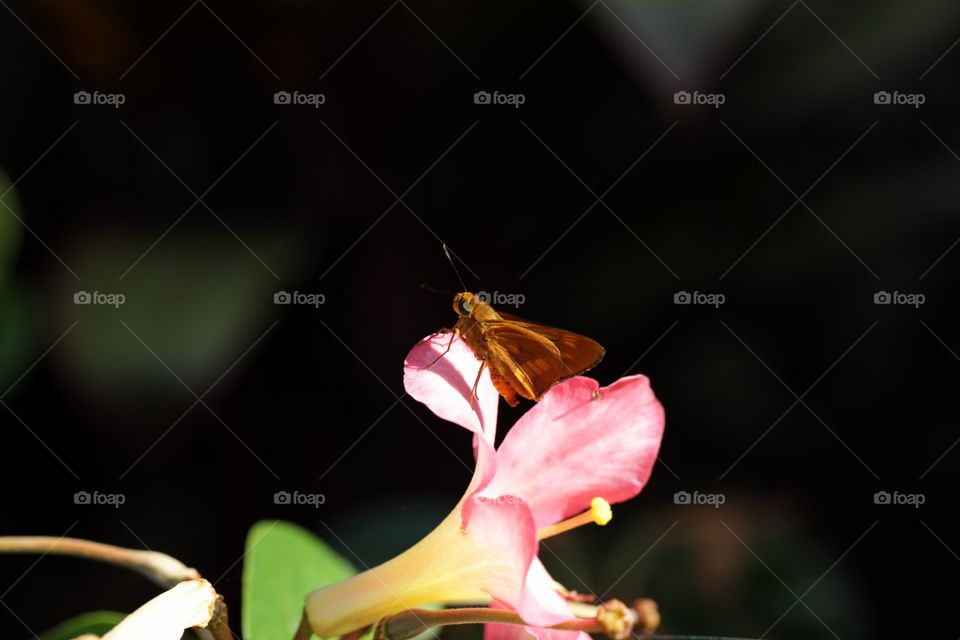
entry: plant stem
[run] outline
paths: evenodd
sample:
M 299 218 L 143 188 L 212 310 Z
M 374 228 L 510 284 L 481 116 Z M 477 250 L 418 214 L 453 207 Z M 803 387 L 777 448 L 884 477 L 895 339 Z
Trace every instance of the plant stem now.
M 52 554 L 85 558 L 122 566 L 137 571 L 164 589 L 170 589 L 181 581 L 202 578 L 196 569 L 188 567 L 172 556 L 158 552 L 125 548 L 82 539 L 46 536 L 0 536 L 0 553 L 13 554 Z M 199 637 L 209 640 L 231 640 L 233 636 L 229 628 L 227 608 L 222 598 L 218 598 L 212 618 L 207 629 L 194 629 Z
M 310 640 L 313 635 L 306 612 L 305 610 L 300 623 L 293 640 Z
M 385 636 L 391 640 L 405 640 L 437 626 L 469 624 L 484 624 L 495 623 L 524 625 L 524 621 L 516 612 L 504 609 L 494 609 L 486 607 L 467 607 L 455 609 L 437 610 L 413 609 L 399 614 L 384 622 Z M 595 618 L 573 620 L 551 627 L 560 630 L 574 630 L 595 633 L 605 631 Z
M 218 596 L 214 609 L 213 615 L 207 629 L 194 629 L 202 639 L 206 634 L 213 640 L 234 640 L 234 636 L 229 626 L 227 606 L 222 596 Z
M 158 552 L 130 549 L 81 539 L 40 536 L 0 536 L 0 553 L 23 554 L 39 553 L 44 555 L 51 554 L 88 558 L 122 566 L 136 570 L 165 589 L 170 588 L 182 581 L 201 577 L 196 569 L 190 568 L 171 556 Z

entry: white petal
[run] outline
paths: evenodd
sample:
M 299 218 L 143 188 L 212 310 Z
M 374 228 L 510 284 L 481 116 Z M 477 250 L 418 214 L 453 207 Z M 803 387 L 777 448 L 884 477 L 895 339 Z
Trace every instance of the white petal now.
M 193 627 L 206 627 L 212 617 L 217 595 L 211 584 L 202 578 L 182 582 L 151 600 L 128 616 L 112 630 L 103 636 L 103 640 L 180 640 L 184 630 Z

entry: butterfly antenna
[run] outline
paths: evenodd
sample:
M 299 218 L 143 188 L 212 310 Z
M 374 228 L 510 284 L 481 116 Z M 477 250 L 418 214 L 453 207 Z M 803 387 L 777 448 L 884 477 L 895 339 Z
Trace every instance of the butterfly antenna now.
M 440 294 L 448 296 L 456 295 L 454 292 L 443 291 L 436 288 L 426 283 L 421 283 L 420 288 L 434 294 Z
M 455 273 L 462 287 L 463 292 L 468 290 L 468 289 L 461 275 L 457 268 L 449 250 L 446 244 L 443 244 L 443 250 Z

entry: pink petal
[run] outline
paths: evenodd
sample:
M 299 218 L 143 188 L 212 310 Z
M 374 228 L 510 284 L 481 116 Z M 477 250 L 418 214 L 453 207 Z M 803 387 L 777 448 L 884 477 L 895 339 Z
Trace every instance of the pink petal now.
M 590 640 L 590 635 L 581 631 L 570 631 L 521 625 L 499 624 L 486 624 L 484 631 L 484 640 Z
M 532 636 L 538 640 L 590 640 L 590 635 L 582 631 L 569 631 L 545 628 L 531 627 L 524 627 Z
M 475 470 L 461 506 L 461 527 L 466 530 L 470 522 L 473 510 L 477 502 L 473 497 L 483 492 L 495 476 L 497 467 L 496 458 L 496 452 L 492 444 L 475 436 L 474 441 L 476 464 Z
M 542 608 L 551 612 L 557 619 L 551 625 L 571 620 L 575 617 L 571 612 L 565 600 L 557 593 L 554 581 L 538 558 L 534 558 L 528 571 L 525 586 L 529 598 L 536 598 Z M 484 640 L 589 640 L 589 634 L 577 631 L 566 631 L 534 626 L 491 624 L 485 625 Z M 494 608 L 506 608 L 504 604 L 495 601 L 490 607 Z
M 496 542 L 497 565 L 508 566 L 509 570 L 502 569 L 488 574 L 482 588 L 494 599 L 517 611 L 526 620 L 518 605 L 526 595 L 525 582 L 530 566 L 536 555 L 538 544 L 533 518 L 528 506 L 521 500 L 511 496 L 502 496 L 496 499 L 474 496 L 465 501 L 470 504 L 469 524 L 464 530 L 466 535 L 491 543 Z M 465 563 L 489 563 L 491 559 L 477 557 L 461 559 Z M 527 608 L 533 611 L 535 618 L 539 608 L 536 602 L 526 602 Z
M 486 367 L 477 383 L 477 376 L 482 363 L 460 337 L 451 333 L 439 333 L 428 337 L 413 347 L 407 356 L 404 367 L 404 386 L 410 396 L 428 406 L 438 417 L 457 424 L 483 437 L 492 445 L 495 437 L 499 395 L 494 387 Z M 479 400 L 473 396 L 474 382 Z
M 543 626 L 552 626 L 575 618 L 566 601 L 556 590 L 556 584 L 542 563 L 538 558 L 534 558 L 528 570 L 524 586 L 524 592 L 517 610 L 526 622 L 535 623 L 533 619 L 521 613 L 520 607 L 526 607 L 530 603 L 534 603 L 540 613 L 536 624 Z M 572 632 L 558 632 L 568 634 Z
M 477 496 L 466 500 L 473 503 L 469 525 L 465 530 L 466 535 L 489 541 L 496 541 L 497 555 L 495 562 L 501 567 L 498 571 L 488 573 L 483 588 L 494 600 L 516 611 L 524 621 L 534 626 L 551 626 L 573 618 L 564 600 L 552 589 L 552 582 L 536 558 L 538 543 L 533 517 L 527 504 L 515 496 L 504 495 L 494 499 Z M 463 562 L 490 562 L 494 559 L 463 558 Z M 505 565 L 511 569 L 504 570 Z
M 527 627 L 523 625 L 503 624 L 485 624 L 484 629 L 483 640 L 535 640 L 534 636 L 529 632 Z M 491 608 L 506 608 L 502 605 L 497 604 L 496 606 L 491 605 Z
M 486 624 L 484 628 L 483 640 L 534 640 L 532 636 L 526 629 L 525 625 L 503 624 Z M 511 609 L 508 606 L 500 602 L 495 601 L 490 604 L 490 609 Z
M 591 499 L 599 496 L 612 503 L 624 501 L 639 493 L 649 478 L 659 450 L 664 427 L 664 410 L 655 397 L 645 376 L 639 375 L 623 378 L 602 390 L 596 381 L 585 377 L 575 377 L 556 385 L 516 423 L 506 436 L 497 452 L 497 473 L 482 493 L 489 496 L 508 494 L 520 496 L 530 505 L 538 529 L 588 509 Z
M 546 628 L 521 625 L 505 624 L 486 624 L 484 630 L 484 640 L 590 640 L 590 636 L 584 632 L 574 631 L 565 631 Z M 501 603 L 493 602 L 490 608 L 508 608 Z

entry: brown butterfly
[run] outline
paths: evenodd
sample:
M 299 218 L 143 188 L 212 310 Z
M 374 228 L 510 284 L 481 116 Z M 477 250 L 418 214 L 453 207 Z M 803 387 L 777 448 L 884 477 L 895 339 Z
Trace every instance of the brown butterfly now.
M 589 370 L 600 362 L 605 353 L 602 346 L 590 338 L 564 330 L 529 322 L 495 309 L 472 292 L 461 292 L 454 295 L 453 306 L 459 318 L 452 332 L 460 336 L 482 362 L 477 378 L 477 383 L 484 368 L 489 367 L 494 386 L 510 406 L 518 406 L 517 396 L 537 401 L 556 383 Z

